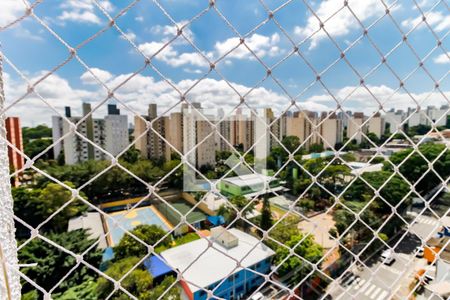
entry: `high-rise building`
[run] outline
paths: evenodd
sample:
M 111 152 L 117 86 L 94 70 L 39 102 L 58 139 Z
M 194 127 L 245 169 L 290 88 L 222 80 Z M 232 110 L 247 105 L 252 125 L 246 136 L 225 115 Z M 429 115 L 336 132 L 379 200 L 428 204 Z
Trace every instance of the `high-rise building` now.
M 153 104 L 149 104 L 147 116 L 135 116 L 135 121 L 134 138 L 139 140 L 135 145 L 143 157 L 149 159 L 170 159 L 170 148 L 165 140 L 167 138 L 166 135 L 169 131 L 167 130 L 168 124 L 168 116 L 158 116 L 157 111 L 157 104 L 151 103 Z M 147 129 L 147 122 L 151 127 Z
M 207 165 L 215 165 L 215 152 L 216 148 L 215 141 L 215 134 L 210 134 L 213 130 L 211 123 L 212 117 L 204 114 L 200 105 L 195 103 L 195 109 L 192 107 L 184 107 L 182 112 L 183 114 L 183 154 L 187 154 L 186 158 L 189 162 L 191 164 L 197 168 Z
M 103 152 L 106 151 L 110 154 L 115 156 L 125 149 L 128 144 L 128 131 L 127 116 L 121 114 L 115 105 L 108 106 L 108 115 L 103 119 L 93 119 L 91 111 L 91 105 L 83 102 L 82 109 L 83 116 L 72 117 L 70 108 L 66 107 L 65 114 L 65 118 L 57 116 L 52 117 L 52 124 L 53 142 L 58 141 L 63 135 L 64 138 L 54 150 L 55 157 L 59 157 L 60 153 L 64 153 L 64 159 L 66 164 L 73 164 L 89 160 L 100 160 L 109 157 Z M 71 123 L 76 125 L 76 131 L 73 133 Z
M 221 117 L 221 122 L 218 124 L 217 129 L 219 131 L 220 135 L 216 135 L 216 146 L 217 150 L 222 151 L 230 151 L 231 149 L 230 144 L 234 145 L 233 139 L 232 138 L 234 129 L 233 128 L 235 124 L 233 120 L 233 116 L 228 116 L 223 119 Z
M 362 124 L 364 123 L 366 119 L 365 118 L 364 113 L 360 112 L 355 112 L 349 120 L 348 122 L 347 133 L 347 137 L 352 140 L 355 140 L 358 144 L 362 142 L 362 133 L 367 133 L 367 126 Z
M 309 111 L 303 110 L 301 111 L 295 111 L 291 117 L 287 117 L 286 122 L 286 136 L 297 136 L 299 139 L 301 144 L 303 144 L 303 147 L 308 148 L 313 144 L 322 143 L 321 139 L 317 133 L 320 132 L 320 128 L 318 128 L 315 134 L 314 129 L 318 124 L 318 118 L 317 113 Z
M 385 113 L 385 128 L 389 134 L 396 132 L 399 126 L 402 127 L 403 125 L 402 123 L 405 119 L 405 113 L 401 110 L 394 111 L 396 109 L 392 109 Z
M 288 117 L 286 121 L 286 135 L 289 136 L 295 136 L 299 137 L 301 143 L 305 138 L 305 121 L 306 123 L 305 117 L 303 113 L 297 111 L 292 114 L 292 116 Z
M 23 153 L 23 146 L 22 133 L 20 123 L 20 119 L 17 117 L 8 117 L 5 119 L 6 137 L 8 142 L 12 144 L 16 149 L 8 145 L 8 157 L 10 166 L 13 171 L 21 170 L 24 166 L 24 157 L 20 154 Z M 13 183 L 16 185 L 19 183 L 17 175 Z
M 112 104 L 108 104 L 108 114 L 104 117 L 105 143 L 105 150 L 114 156 L 116 156 L 120 153 L 127 147 L 129 143 L 128 124 L 127 125 L 128 119 L 126 115 L 121 115 L 119 110 L 116 105 Z
M 342 120 L 338 118 L 335 113 L 322 113 L 321 118 L 321 122 L 319 127 L 319 131 L 322 138 L 320 143 L 323 144 L 324 148 L 335 148 L 335 144 L 342 142 L 343 138 L 343 133 Z
M 385 126 L 384 122 L 385 122 L 383 115 L 382 117 L 379 111 L 372 116 L 370 118 L 368 121 L 367 128 L 368 126 L 367 131 L 373 133 L 379 138 L 383 135 Z
M 246 151 L 253 146 L 254 142 L 255 131 L 254 116 L 248 116 L 243 114 L 240 108 L 236 110 L 236 114 L 233 116 L 234 120 L 234 124 L 231 127 L 232 130 L 231 135 L 232 144 L 236 147 L 241 148 L 242 151 Z
M 449 107 L 445 105 L 438 108 L 434 106 L 428 106 L 426 110 L 426 113 L 429 119 L 430 120 L 427 120 L 428 125 L 431 125 L 431 121 L 435 123 L 436 126 L 446 126 L 447 124 L 447 117 L 450 113 L 448 111 Z
M 183 149 L 183 116 L 181 112 L 174 112 L 170 114 L 170 117 L 168 121 L 167 134 L 167 139 L 172 146 L 181 153 L 182 153 Z M 171 149 L 172 154 L 176 150 L 172 149 Z
M 429 125 L 428 118 L 427 120 L 426 114 L 427 116 L 426 111 L 422 110 L 418 110 L 414 108 L 408 108 L 408 127 L 412 127 L 420 125 Z

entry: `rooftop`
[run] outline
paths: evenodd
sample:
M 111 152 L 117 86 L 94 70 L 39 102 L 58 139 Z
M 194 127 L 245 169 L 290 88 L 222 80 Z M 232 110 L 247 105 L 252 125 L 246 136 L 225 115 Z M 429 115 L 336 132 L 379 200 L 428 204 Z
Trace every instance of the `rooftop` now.
M 374 164 L 359 162 L 349 162 L 348 165 L 352 170 L 351 172 L 353 175 L 362 174 L 366 172 L 370 172 L 381 171 L 383 167 L 383 165 L 382 163 Z
M 448 262 L 450 262 L 450 237 L 445 236 L 443 237 L 434 237 L 430 238 L 427 242 L 428 247 L 437 247 L 442 250 L 442 247 L 446 247 L 439 253 L 439 257 L 444 260 Z
M 89 212 L 78 217 L 70 219 L 68 225 L 68 231 L 79 229 L 86 229 L 90 237 L 94 239 L 100 239 L 98 246 L 101 249 L 105 249 L 107 246 L 106 240 L 101 218 L 100 213 L 96 212 Z
M 143 264 L 144 264 L 145 268 L 149 271 L 154 278 L 163 275 L 170 273 L 172 270 L 164 261 L 157 256 L 151 256 L 145 260 Z
M 265 259 L 274 255 L 274 251 L 263 244 L 256 238 L 235 228 L 227 230 L 238 239 L 238 245 L 228 249 L 215 242 L 213 248 L 208 246 L 208 241 L 205 239 L 201 239 L 176 247 L 164 251 L 160 254 L 166 261 L 168 265 L 183 272 L 183 278 L 186 282 L 193 293 L 200 289 L 199 287 L 205 288 L 216 282 L 221 280 L 241 270 L 243 268 L 236 268 L 236 261 L 242 261 L 241 265 L 246 268 L 252 266 Z
M 222 179 L 222 180 L 241 187 L 244 186 L 251 186 L 260 184 L 264 184 L 264 182 L 268 182 L 268 183 L 276 179 L 269 176 L 268 176 L 260 174 L 247 174 L 245 175 L 241 175 L 239 176 L 226 178 Z

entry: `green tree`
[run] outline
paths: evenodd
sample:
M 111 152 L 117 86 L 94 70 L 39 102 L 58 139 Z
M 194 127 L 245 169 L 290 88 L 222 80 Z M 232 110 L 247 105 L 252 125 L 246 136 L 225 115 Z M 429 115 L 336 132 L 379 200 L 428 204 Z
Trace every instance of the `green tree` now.
M 72 199 L 72 195 L 70 191 L 58 184 L 54 183 L 48 183 L 43 189 L 35 188 L 30 188 L 23 186 L 12 189 L 12 194 L 14 201 L 14 211 L 17 216 L 31 226 L 35 227 L 45 220 L 65 204 Z M 67 230 L 68 220 L 81 214 L 86 211 L 87 207 L 77 199 L 65 207 L 48 221 L 41 230 L 45 231 L 50 230 L 58 232 Z M 17 234 L 21 236 L 30 231 L 25 228 L 18 222 L 18 230 Z M 69 182 L 64 183 L 73 188 L 73 184 Z M 83 192 L 79 196 L 84 197 Z
M 378 145 L 380 144 L 380 140 L 376 134 L 372 132 L 369 132 L 366 134 L 367 138 L 364 138 L 361 144 L 361 148 L 368 148 L 373 147 L 373 144 Z
M 119 260 L 113 263 L 104 273 L 115 280 L 121 280 L 120 283 L 121 287 L 139 299 L 150 299 L 150 290 L 153 284 L 153 279 L 148 271 L 143 269 L 144 268 L 140 265 L 132 271 L 124 278 L 121 278 L 128 272 L 137 265 L 139 264 L 140 258 L 131 256 Z M 96 289 L 100 299 L 105 299 L 114 291 L 114 283 L 103 277 L 99 277 L 97 285 L 97 289 Z M 116 300 L 129 299 L 129 296 L 120 290 L 115 292 L 112 298 Z
M 311 144 L 309 148 L 309 153 L 319 153 L 324 151 L 324 148 L 323 144 L 319 143 L 314 143 L 316 144 Z
M 443 181 L 436 175 L 436 173 L 442 178 L 448 178 L 450 175 L 450 153 L 444 144 L 426 143 L 418 147 L 420 154 L 416 152 L 412 153 L 414 149 L 408 149 L 394 153 L 389 159 L 395 165 L 400 165 L 399 170 L 404 177 L 411 183 L 416 185 L 416 189 L 424 195 Z M 428 162 L 433 162 L 432 168 L 436 172 L 429 171 L 429 166 Z M 385 164 L 385 170 L 392 170 L 392 166 L 389 164 Z M 427 159 L 426 161 L 423 157 Z
M 218 214 L 223 216 L 227 223 L 230 223 L 236 220 L 236 225 L 240 227 L 246 227 L 246 222 L 243 220 L 248 212 L 252 212 L 255 208 L 254 202 L 250 202 L 246 197 L 239 195 L 235 195 L 237 196 L 232 196 L 229 200 L 231 204 L 226 204 L 221 206 L 218 211 Z M 237 211 L 241 212 L 242 218 L 237 219 L 237 215 Z
M 47 126 L 43 124 L 35 127 L 22 127 L 22 135 L 24 146 L 30 142 L 30 140 L 44 138 L 51 138 L 52 136 L 52 129 Z
M 37 265 L 32 267 L 23 268 L 20 270 L 37 284 L 46 290 L 50 290 L 77 264 L 76 258 L 43 240 L 39 238 L 35 238 L 26 244 L 18 253 L 19 262 L 25 264 L 37 263 Z M 51 233 L 45 236 L 45 237 L 71 252 L 78 254 L 83 253 L 95 243 L 95 240 L 90 239 L 86 231 L 81 229 L 72 231 L 59 233 Z M 65 291 L 69 288 L 83 283 L 96 278 L 98 274 L 81 264 L 58 286 L 54 293 L 59 293 Z M 94 247 L 83 255 L 83 260 L 95 267 L 99 266 L 103 254 Z M 34 289 L 30 284 L 24 282 L 22 290 L 26 293 Z
M 291 154 L 292 153 L 300 146 L 300 138 L 297 136 L 287 136 L 283 137 L 283 138 L 281 142 Z
M 354 221 L 356 215 L 353 214 L 362 212 L 361 219 L 374 230 L 378 229 L 387 218 L 388 220 L 381 230 L 381 233 L 391 236 L 400 229 L 403 224 L 400 218 L 396 215 L 392 215 L 392 207 L 395 207 L 396 211 L 400 215 L 404 213 L 410 202 L 409 195 L 409 185 L 405 182 L 403 178 L 388 171 L 380 171 L 376 172 L 370 172 L 362 174 L 362 179 L 356 179 L 344 194 L 344 203 L 351 211 L 339 206 L 334 214 L 337 230 L 341 235 Z M 374 235 L 365 225 L 359 221 L 352 227 L 352 240 L 370 238 Z M 379 191 L 379 196 L 375 195 L 374 189 Z M 366 205 L 370 200 L 370 205 Z
M 126 162 L 132 164 L 136 163 L 140 160 L 141 156 L 141 154 L 139 150 L 138 150 L 133 146 L 132 146 L 121 156 L 121 160 L 122 159 Z
M 147 186 L 141 182 L 153 183 L 160 179 L 166 172 L 149 160 L 139 160 L 134 163 L 129 163 L 123 160 L 120 161 L 121 165 L 136 176 L 130 175 L 117 166 L 112 167 L 106 172 L 102 173 L 107 168 L 111 165 L 111 161 L 100 161 L 90 160 L 78 164 L 61 166 L 53 164 L 46 167 L 45 171 L 52 176 L 62 181 L 71 181 L 77 186 L 81 186 L 95 176 L 101 173 L 101 175 L 83 189 L 89 199 L 95 202 L 103 201 L 120 197 L 128 197 L 131 195 L 140 195 L 148 193 Z M 38 183 L 39 187 L 44 185 L 50 180 L 45 177 L 41 177 Z M 136 180 L 135 176 L 141 178 Z
M 43 153 L 43 156 L 42 154 L 39 159 L 43 159 L 47 160 L 49 159 L 53 159 L 53 152 L 51 149 L 48 151 L 44 153 L 42 152 L 52 144 L 52 140 L 50 139 L 37 139 L 32 141 L 31 141 L 24 145 L 24 152 L 28 157 L 33 158 L 39 154 Z
M 41 190 L 36 208 L 41 214 L 42 220 L 44 220 L 72 199 L 72 193 L 64 187 L 56 183 L 49 183 Z M 66 230 L 69 219 L 82 214 L 83 212 L 87 210 L 87 206 L 78 199 L 76 199 L 65 207 L 53 217 L 49 225 L 57 232 Z M 71 188 L 75 187 L 71 182 L 63 182 Z M 79 196 L 83 197 L 83 193 Z
M 160 284 L 153 287 L 150 292 L 150 296 L 149 299 L 152 300 L 161 300 L 159 299 L 168 300 L 181 300 L 181 296 L 177 286 L 172 284 L 176 281 L 176 278 L 172 276 L 169 276 L 164 278 L 164 279 Z
M 304 235 L 297 227 L 298 220 L 291 218 L 286 218 L 280 222 L 269 232 L 269 236 L 283 245 L 283 246 L 271 240 L 267 242 L 268 246 L 272 248 L 275 252 L 272 264 L 276 266 L 280 265 L 276 272 L 281 276 L 285 276 L 289 274 L 291 279 L 295 282 L 299 282 L 304 277 L 311 272 L 311 265 L 303 261 L 299 256 L 303 258 L 309 262 L 315 264 L 323 257 L 323 250 L 321 246 L 314 242 L 314 238 L 310 236 L 305 237 Z M 290 249 L 293 249 L 296 255 L 298 256 L 290 255 Z M 288 257 L 287 261 L 283 261 Z
M 267 195 L 264 195 L 262 206 L 261 217 L 260 222 L 260 226 L 262 230 L 268 230 L 272 227 L 273 223 L 272 214 L 271 210 L 270 203 L 269 199 Z
M 172 276 L 166 277 L 159 285 L 155 285 L 152 277 L 148 271 L 144 269 L 142 265 L 139 264 L 140 258 L 131 256 L 115 262 L 106 270 L 106 274 L 115 280 L 120 280 L 121 287 L 134 296 L 141 300 L 155 300 L 159 299 L 168 300 L 180 300 L 181 298 L 177 287 L 173 283 L 177 280 Z M 97 290 L 100 299 L 104 299 L 112 293 L 114 289 L 114 284 L 106 278 L 102 277 L 98 279 Z M 120 290 L 113 294 L 111 299 L 118 300 L 124 300 L 130 298 L 127 294 Z M 123 277 L 137 264 L 138 266 L 124 278 Z
M 97 282 L 94 280 L 90 280 L 84 282 L 80 284 L 69 288 L 63 292 L 58 294 L 52 295 L 52 299 L 59 300 L 76 300 L 80 299 L 87 300 L 98 300 L 97 287 Z
M 130 232 L 134 235 L 142 241 L 142 242 L 139 241 L 130 235 L 129 234 L 125 234 L 120 241 L 114 248 L 114 260 L 120 260 L 127 257 L 134 256 L 142 258 L 144 256 L 148 254 L 147 246 L 145 244 L 153 246 L 164 246 L 168 245 L 169 241 L 168 239 L 161 240 L 167 233 L 160 227 L 156 225 L 138 225 Z M 155 244 L 160 241 L 157 245 Z M 141 243 L 143 242 L 146 244 Z
M 169 173 L 173 170 L 174 170 L 168 177 L 167 179 L 169 186 L 175 188 L 180 188 L 180 190 L 183 186 L 183 166 L 180 166 L 181 160 L 177 159 L 175 160 L 171 160 L 167 162 L 164 163 L 162 168 L 165 174 Z

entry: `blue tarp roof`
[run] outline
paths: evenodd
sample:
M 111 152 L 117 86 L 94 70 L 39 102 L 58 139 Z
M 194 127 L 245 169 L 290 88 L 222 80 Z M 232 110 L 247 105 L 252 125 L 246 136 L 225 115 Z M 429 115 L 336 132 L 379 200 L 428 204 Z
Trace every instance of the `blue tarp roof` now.
M 147 259 L 144 261 L 144 265 L 147 270 L 154 278 L 168 273 L 173 271 L 165 262 L 158 257 L 156 256 L 151 256 L 151 257 Z
M 102 261 L 105 262 L 110 260 L 114 258 L 114 254 L 113 249 L 112 247 L 109 247 L 105 249 L 102 256 Z
M 217 226 L 221 225 L 225 223 L 225 221 L 223 217 L 223 216 L 218 215 L 220 216 L 209 216 L 208 215 L 207 220 L 215 226 Z

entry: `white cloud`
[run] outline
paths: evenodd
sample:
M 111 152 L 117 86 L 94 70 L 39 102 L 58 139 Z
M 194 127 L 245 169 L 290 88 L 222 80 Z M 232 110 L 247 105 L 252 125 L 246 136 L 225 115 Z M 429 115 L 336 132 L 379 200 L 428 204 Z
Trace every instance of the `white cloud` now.
M 203 71 L 199 69 L 183 68 L 183 71 L 187 73 L 196 74 L 200 74 L 204 73 Z
M 73 88 L 67 80 L 56 75 L 51 75 L 37 85 L 36 90 L 45 100 L 62 113 L 65 106 L 71 106 L 76 110 L 78 110 L 82 101 L 88 101 L 99 100 L 99 97 L 95 97 L 95 93 L 85 90 Z M 25 126 L 40 124 L 45 123 L 51 125 L 51 115 L 57 114 L 33 93 L 29 95 L 19 102 L 13 105 L 6 113 L 7 115 L 20 117 L 24 127 Z M 6 107 L 23 95 L 27 92 L 27 84 L 21 80 L 13 80 L 6 72 L 4 77 L 5 85 L 5 91 Z M 29 78 L 33 83 L 47 73 L 45 70 Z
M 137 37 L 136 34 L 130 31 L 128 31 L 124 33 L 127 39 L 134 42 L 135 41 Z M 120 38 L 125 40 L 125 38 L 122 34 L 120 37 Z
M 349 109 L 355 111 L 361 111 L 368 115 L 379 110 L 379 105 L 373 97 L 372 94 L 382 103 L 384 108 L 387 112 L 390 108 L 407 110 L 408 107 L 416 107 L 416 104 L 408 94 L 399 92 L 392 88 L 385 85 L 376 86 L 368 85 L 371 94 L 364 87 L 347 86 L 333 91 L 333 95 L 341 102 L 346 98 L 342 105 L 344 110 Z M 411 96 L 420 103 L 426 99 L 423 106 L 433 105 L 438 107 L 442 105 L 448 104 L 445 99 L 440 93 L 436 92 L 429 96 L 429 92 L 425 93 L 411 93 Z M 331 108 L 336 108 L 336 102 L 330 95 L 326 94 L 314 95 L 306 100 L 315 103 L 321 103 Z M 447 98 L 450 97 L 450 92 L 444 92 Z M 351 93 L 352 93 L 350 97 L 346 97 Z
M 331 16 L 341 9 L 344 1 L 338 0 L 328 0 L 326 1 L 321 1 L 319 7 L 315 11 L 317 15 L 324 24 L 324 29 L 334 38 L 346 35 L 354 30 L 361 28 L 357 20 L 352 14 L 349 9 L 344 7 L 341 11 L 332 17 Z M 365 0 L 363 1 L 349 1 L 349 5 L 359 20 L 363 22 L 368 19 L 374 17 L 379 16 L 385 13 L 385 9 L 380 0 Z M 319 20 L 313 15 L 308 17 L 305 27 L 296 26 L 294 29 L 294 33 L 302 38 L 308 37 L 312 34 L 315 33 L 311 40 L 310 49 L 315 48 L 320 41 L 328 36 L 326 34 L 323 30 L 318 31 L 320 28 Z
M 156 59 L 163 61 L 171 66 L 176 67 L 187 65 L 199 67 L 209 67 L 208 61 L 198 52 L 180 52 L 173 47 L 177 44 L 173 42 L 168 45 L 155 56 Z M 211 60 L 215 60 L 221 57 L 237 46 L 237 48 L 227 55 L 225 62 L 226 66 L 232 63 L 229 59 L 256 59 L 244 45 L 240 44 L 239 38 L 233 37 L 220 42 L 216 42 L 214 46 L 214 51 L 208 52 L 203 52 L 204 56 Z M 278 45 L 280 41 L 279 33 L 275 33 L 270 36 L 266 36 L 258 34 L 253 34 L 244 41 L 253 52 L 259 57 L 269 56 L 271 57 L 280 55 L 285 52 Z M 139 45 L 139 49 L 148 56 L 152 56 L 160 50 L 169 40 L 164 38 L 159 42 L 148 42 Z M 176 28 L 172 26 L 161 26 L 157 25 L 151 29 L 154 34 L 161 34 L 168 37 L 176 33 Z M 186 69 L 186 72 L 191 73 L 192 69 Z
M 256 33 L 251 36 L 245 40 L 245 44 L 259 57 L 270 56 L 276 56 L 281 54 L 284 52 L 276 45 L 280 42 L 280 37 L 278 33 L 274 33 L 274 34 L 270 36 L 261 35 Z M 228 54 L 227 58 L 244 59 L 254 59 L 254 57 L 245 45 L 240 44 L 239 38 L 233 37 L 221 42 L 216 42 L 215 47 L 215 57 L 218 58 L 224 55 L 232 49 L 238 47 Z
M 135 20 L 138 22 L 143 22 L 144 20 L 145 19 L 141 16 L 137 16 L 136 18 L 135 16 Z
M 63 11 L 63 12 L 58 18 L 59 20 L 64 21 L 72 21 L 76 22 L 87 23 L 100 24 L 101 22 L 100 18 L 94 13 L 89 11 Z
M 177 34 L 177 26 L 173 25 L 156 25 L 154 26 L 153 26 L 149 29 L 150 33 L 151 33 L 155 35 L 161 36 L 161 41 L 166 42 L 178 35 Z M 195 38 L 193 33 L 188 26 L 183 28 L 183 35 L 187 38 L 192 42 L 194 42 Z M 184 37 L 181 36 L 172 42 L 175 44 L 186 44 L 188 43 Z M 188 21 L 187 20 L 183 20 L 177 23 L 178 27 L 180 28 L 185 25 Z
M 90 69 L 98 79 L 105 83 L 110 80 L 113 76 L 110 72 L 97 68 L 90 68 Z M 87 71 L 81 75 L 80 78 L 83 83 L 89 85 L 94 85 L 99 84 L 95 77 L 89 72 Z
M 115 91 L 115 95 L 136 113 L 144 115 L 149 103 L 158 103 L 161 113 L 179 101 L 179 95 L 172 87 L 162 80 L 156 81 L 153 77 L 137 74 L 124 85 Z M 101 86 L 91 86 L 95 89 L 86 90 L 74 88 L 69 81 L 57 75 L 51 75 L 37 86 L 36 90 L 50 103 L 62 113 L 64 106 L 72 106 L 74 116 L 80 113 L 82 101 L 96 103 L 104 99 L 106 92 Z M 199 102 L 207 109 L 223 108 L 228 113 L 239 101 L 239 97 L 228 85 L 225 81 L 206 78 L 194 87 L 188 94 L 188 100 Z M 35 95 L 31 95 L 12 107 L 6 114 L 20 117 L 24 126 L 35 124 L 45 123 L 50 124 L 53 112 L 40 100 Z M 246 98 L 246 102 L 254 109 L 271 107 L 277 114 L 289 106 L 290 102 L 284 95 L 263 87 L 257 87 Z M 404 109 L 415 106 L 407 94 L 397 92 L 390 98 L 394 91 L 392 87 L 382 86 L 368 86 L 372 93 L 381 101 L 389 100 L 384 106 L 386 110 L 391 108 Z M 378 105 L 364 88 L 359 88 L 344 104 L 345 109 L 364 112 L 368 114 L 378 110 Z M 336 108 L 336 102 L 328 95 L 316 95 L 296 102 L 303 109 L 317 111 L 326 111 Z M 5 73 L 5 92 L 7 105 L 23 95 L 27 89 L 27 85 L 21 81 L 14 81 Z M 96 69 L 96 74 L 102 74 L 110 87 L 116 87 L 132 74 L 122 74 L 112 77 L 108 71 Z M 445 104 L 445 99 L 439 93 L 434 93 L 424 104 L 437 106 Z M 189 89 L 197 81 L 186 79 L 173 84 L 183 92 Z M 338 99 L 343 99 L 356 87 L 348 86 L 340 89 L 333 91 Z M 249 90 L 248 86 L 231 82 L 232 86 L 243 95 Z M 428 93 L 411 93 L 419 101 L 425 99 Z M 103 116 L 107 109 L 103 107 L 93 116 Z M 30 77 L 32 82 L 37 80 L 45 73 L 43 72 Z M 125 109 L 121 109 L 123 113 L 128 115 L 131 122 L 133 114 Z M 83 74 L 84 79 L 88 81 L 88 75 Z M 446 97 L 450 97 L 450 92 L 446 92 Z
M 63 10 L 62 14 L 58 16 L 58 19 L 62 21 L 70 21 L 82 23 L 99 24 L 101 23 L 101 18 L 96 13 L 101 13 L 100 11 L 91 0 L 69 0 L 60 5 Z M 108 12 L 114 11 L 113 5 L 109 1 L 105 0 L 103 1 L 99 1 L 99 5 Z
M 25 14 L 26 7 L 22 1 L 12 0 L 2 0 L 1 2 L 0 17 L 0 26 L 5 26 L 11 22 L 15 20 L 20 16 Z
M 450 52 L 449 52 L 438 55 L 433 61 L 437 64 L 449 64 L 450 62 Z
M 426 15 L 426 22 L 435 30 L 439 32 L 444 31 L 450 29 L 450 15 L 440 12 L 432 11 Z M 417 26 L 420 28 L 425 28 L 426 24 L 422 19 L 421 15 L 415 18 L 409 18 L 402 21 L 401 25 L 409 30 Z
M 163 42 L 150 42 L 139 45 L 139 49 L 148 56 L 152 56 L 162 49 L 155 57 L 155 58 L 160 60 L 174 67 L 185 65 L 190 65 L 199 67 L 203 67 L 208 66 L 208 63 L 199 53 L 193 52 L 178 53 L 169 43 L 163 50 L 162 47 L 166 44 Z

